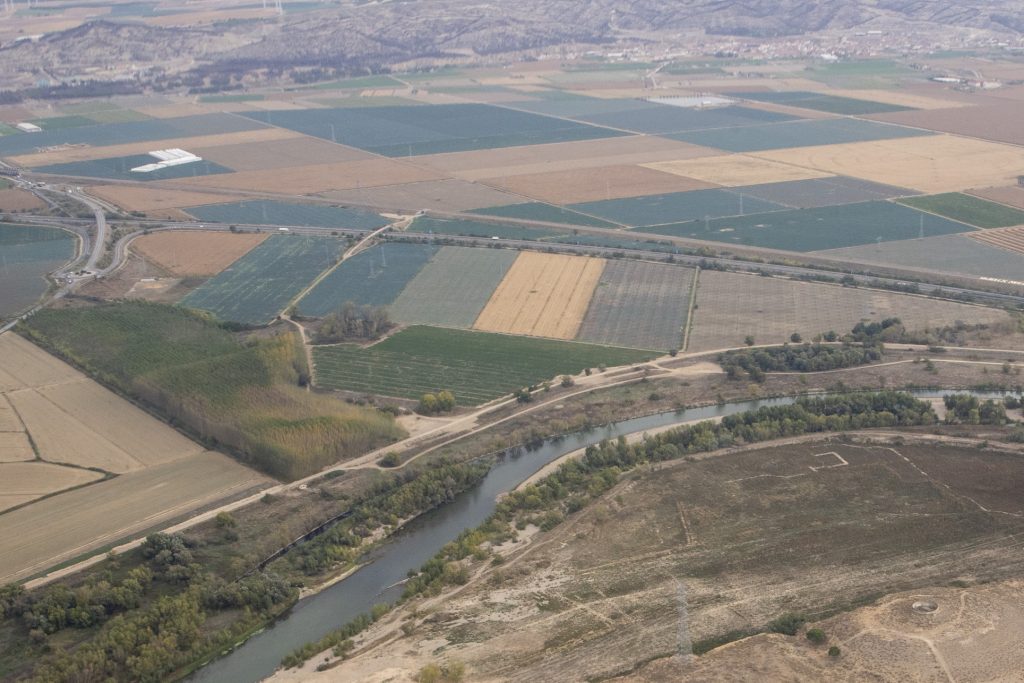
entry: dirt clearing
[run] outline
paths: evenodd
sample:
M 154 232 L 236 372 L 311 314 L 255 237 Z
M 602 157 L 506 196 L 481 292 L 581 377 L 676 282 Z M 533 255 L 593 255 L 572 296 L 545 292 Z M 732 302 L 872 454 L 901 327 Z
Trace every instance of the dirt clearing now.
M 483 180 L 488 185 L 542 201 L 560 205 L 629 197 L 651 195 L 711 188 L 714 184 L 659 170 L 653 164 L 649 167 L 630 165 L 615 165 L 602 167 L 500 177 Z
M 567 339 L 575 338 L 587 310 L 590 300 L 604 267 L 604 260 L 595 258 L 523 252 L 517 258 L 477 319 L 473 328 L 486 331 Z
M 644 164 L 648 168 L 696 179 L 717 185 L 729 187 L 830 177 L 830 173 L 785 163 L 781 163 L 742 154 L 738 154 Z
M 851 176 L 889 185 L 912 188 L 929 193 L 958 191 L 970 188 L 1012 184 L 1021 172 L 1022 154 L 1019 148 L 1001 144 L 946 135 L 938 135 L 757 152 L 752 156 L 841 175 Z
M 164 231 L 141 236 L 131 242 L 131 251 L 155 263 L 172 274 L 180 277 L 195 276 L 212 276 L 218 273 L 266 239 L 267 233 L 233 233 L 225 231 Z

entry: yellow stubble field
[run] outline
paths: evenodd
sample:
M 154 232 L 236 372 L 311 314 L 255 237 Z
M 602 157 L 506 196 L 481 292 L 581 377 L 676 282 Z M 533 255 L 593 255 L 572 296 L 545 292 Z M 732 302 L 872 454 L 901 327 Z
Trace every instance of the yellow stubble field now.
M 177 276 L 211 276 L 218 273 L 265 240 L 269 235 L 265 233 L 235 233 L 219 231 L 183 231 L 177 230 L 153 233 L 136 238 L 131 244 L 132 251 Z
M 728 155 L 649 163 L 642 165 L 647 168 L 695 179 L 712 184 L 731 187 L 788 181 L 806 180 L 832 176 L 828 172 L 741 154 Z
M 566 339 L 575 338 L 605 264 L 603 259 L 575 256 L 523 252 L 518 257 L 494 292 L 474 324 L 475 329 L 494 332 Z

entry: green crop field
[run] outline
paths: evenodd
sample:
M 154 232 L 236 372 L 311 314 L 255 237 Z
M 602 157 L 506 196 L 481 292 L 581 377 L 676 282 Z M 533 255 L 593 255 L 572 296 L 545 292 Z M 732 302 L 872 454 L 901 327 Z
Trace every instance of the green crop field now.
M 441 249 L 406 286 L 390 308 L 392 319 L 403 324 L 424 324 L 468 328 L 472 326 L 481 311 L 520 252 L 508 249 L 492 249 L 446 246 Z
M 484 215 L 546 222 L 559 224 L 615 228 L 617 225 L 592 216 L 584 215 L 578 212 L 540 202 L 530 202 L 525 203 L 478 209 L 468 212 Z
M 694 269 L 671 265 L 625 260 L 607 262 L 577 337 L 580 341 L 666 351 L 680 348 L 689 305 L 690 293 L 694 277 Z
M 806 91 L 771 91 L 769 92 L 742 92 L 726 93 L 733 96 L 755 101 L 773 103 L 837 114 L 859 115 L 888 112 L 907 111 L 913 108 L 908 107 L 847 97 L 836 96 Z
M 572 121 L 482 104 L 444 104 L 412 107 L 401 106 L 244 112 L 242 116 L 309 135 L 351 146 L 385 156 L 397 157 L 615 137 L 626 133 Z
M 757 214 L 788 208 L 777 203 L 742 194 L 742 188 L 726 190 L 716 188 L 600 201 L 569 205 L 571 209 L 606 219 L 620 225 L 635 226 L 648 226 L 726 216 L 740 216 L 748 214 Z
M 274 235 L 256 247 L 219 274 L 185 297 L 180 305 L 209 311 L 222 320 L 252 325 L 266 324 L 282 312 L 289 302 L 322 272 L 336 261 L 343 249 L 345 243 L 337 238 L 293 235 Z
M 79 115 L 67 115 L 33 120 L 29 122 L 41 127 L 44 131 L 51 130 L 58 130 L 83 126 L 94 125 L 95 121 L 88 117 Z
M 306 372 L 304 355 L 295 333 L 241 342 L 235 335 L 203 316 L 176 307 L 135 301 L 59 309 L 45 309 L 30 318 L 21 329 L 25 335 L 124 393 L 151 405 L 210 441 L 223 443 L 244 460 L 274 476 L 287 479 L 299 477 L 399 438 L 403 434 L 390 417 L 374 410 L 356 407 L 300 389 L 299 380 Z
M 5 319 L 31 306 L 44 294 L 48 286 L 45 275 L 69 261 L 76 253 L 77 239 L 72 233 L 53 228 L 15 225 L 0 223 L 0 319 Z
M 200 220 L 227 223 L 261 225 L 277 225 L 372 230 L 388 224 L 389 220 L 369 211 L 319 204 L 299 204 L 269 200 L 255 200 L 235 203 L 203 205 L 186 209 L 188 213 Z
M 319 282 L 298 304 L 298 309 L 303 315 L 324 316 L 338 310 L 346 301 L 361 305 L 386 306 L 390 305 L 437 251 L 438 247 L 432 244 L 400 243 L 381 243 L 356 255 L 342 263 Z
M 351 345 L 324 346 L 313 349 L 318 383 L 321 387 L 417 399 L 424 393 L 447 389 L 452 391 L 460 405 L 476 405 L 507 394 L 521 387 L 555 379 L 562 374 L 576 374 L 587 368 L 620 365 L 644 361 L 657 354 L 649 352 L 579 343 L 419 326 L 410 327 L 380 343 L 366 349 Z
M 408 232 L 429 233 L 434 234 L 491 237 L 495 236 L 506 239 L 535 240 L 560 234 L 557 230 L 527 227 L 514 224 L 504 224 L 493 222 L 466 220 L 459 219 L 453 220 L 436 219 L 427 217 L 417 217 L 407 229 Z
M 1024 225 L 1024 212 L 1007 206 L 964 194 L 955 192 L 928 196 L 903 198 L 897 201 L 903 204 L 981 228 L 994 228 Z
M 801 252 L 831 249 L 874 243 L 918 238 L 971 231 L 969 226 L 887 201 L 875 201 L 840 206 L 793 210 L 733 217 L 641 228 L 640 232 Z

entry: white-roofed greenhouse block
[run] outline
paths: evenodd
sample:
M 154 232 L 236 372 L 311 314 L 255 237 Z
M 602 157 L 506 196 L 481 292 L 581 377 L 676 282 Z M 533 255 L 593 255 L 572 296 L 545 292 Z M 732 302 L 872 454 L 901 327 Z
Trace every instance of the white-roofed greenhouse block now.
M 169 167 L 202 161 L 202 158 L 184 150 L 177 148 L 152 151 L 147 154 L 159 160 L 157 163 L 146 164 L 131 169 L 132 172 L 147 173 Z

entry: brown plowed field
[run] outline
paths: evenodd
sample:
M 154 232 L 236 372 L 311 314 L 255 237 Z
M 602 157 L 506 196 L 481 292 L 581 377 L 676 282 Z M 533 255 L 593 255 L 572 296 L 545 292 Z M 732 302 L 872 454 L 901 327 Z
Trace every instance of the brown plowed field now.
M 405 209 L 409 210 L 432 209 L 443 211 L 461 211 L 513 204 L 527 200 L 495 189 L 487 185 L 456 179 L 444 179 L 378 187 L 331 191 L 324 193 L 325 197 L 345 202 L 394 209 Z
M 420 156 L 415 159 L 415 163 L 468 180 L 480 179 L 627 164 L 636 164 L 717 155 L 719 151 L 690 144 L 651 136 L 624 136 L 599 140 L 558 143 Z
M 220 145 L 205 147 L 201 145 L 190 151 L 204 158 L 223 165 L 238 172 L 337 163 L 373 158 L 371 154 L 355 149 L 315 138 L 303 137 L 286 140 L 275 140 L 254 144 Z
M 113 203 L 127 211 L 139 211 L 170 210 L 184 207 L 241 201 L 243 197 L 221 194 L 173 190 L 156 187 L 149 185 L 110 185 L 89 187 L 89 192 L 97 197 Z
M 575 338 L 586 312 L 593 293 L 604 267 L 605 260 L 585 257 L 523 252 L 518 257 L 492 295 L 474 325 L 476 329 L 495 332 L 567 339 Z
M 892 112 L 871 115 L 866 118 L 995 141 L 1020 145 L 1024 143 L 1024 128 L 1021 124 L 1021 107 L 1019 102 L 1007 102 L 1003 104 L 943 109 Z
M 0 463 L 5 463 L 29 461 L 35 458 L 34 452 L 26 434 L 21 431 L 4 431 L 0 433 Z
M 909 93 L 902 90 L 889 90 L 830 89 L 822 91 L 822 94 L 839 96 L 872 101 L 924 110 L 948 109 L 960 107 L 969 106 L 969 102 L 929 96 L 921 94 Z
M 211 276 L 218 273 L 266 239 L 267 233 L 234 233 L 222 231 L 164 231 L 138 237 L 131 244 L 131 250 L 177 276 Z
M 1019 226 L 1009 228 L 993 229 L 968 233 L 968 236 L 985 243 L 1012 251 L 1024 254 L 1024 227 Z
M 832 330 L 841 334 L 847 332 L 860 320 L 878 321 L 891 317 L 899 317 L 907 329 L 916 330 L 952 324 L 958 320 L 974 324 L 1006 321 L 1009 315 L 1001 310 L 895 293 L 867 290 L 717 271 L 701 271 L 688 351 L 705 351 L 742 345 L 746 335 L 753 335 L 757 344 L 785 343 L 795 331 L 809 341 L 814 335 Z
M 658 169 L 653 164 L 648 167 L 633 165 L 616 165 L 593 168 L 508 176 L 483 180 L 488 185 L 542 201 L 557 204 L 568 204 L 687 191 L 715 187 L 713 184 Z
M 32 167 L 78 161 L 144 154 L 154 149 L 181 148 L 191 151 L 196 148 L 223 145 L 250 144 L 274 140 L 302 138 L 299 133 L 283 129 L 267 128 L 249 131 L 152 141 L 93 147 L 70 147 L 65 149 L 14 156 L 9 159 L 14 163 L 28 167 Z
M 375 158 L 367 160 L 295 167 L 284 170 L 264 170 L 190 178 L 179 182 L 200 188 L 209 187 L 290 194 L 312 194 L 338 189 L 349 189 L 392 185 L 438 179 L 442 177 L 439 173 L 390 159 Z
M 4 501 L 9 507 L 53 493 L 92 482 L 103 478 L 103 474 L 95 471 L 40 462 L 0 462 L 0 477 L 3 481 L 3 497 L 10 496 L 21 501 L 0 499 L 0 511 L 5 510 Z
M 958 191 L 968 188 L 1007 185 L 1016 181 L 1024 163 L 1024 154 L 1021 149 L 1007 145 L 946 135 L 907 138 L 787 149 L 753 153 L 756 157 L 873 181 L 894 186 L 911 188 L 930 193 Z
M 47 205 L 34 195 L 23 190 L 11 188 L 0 190 L 0 211 L 13 212 L 27 211 L 43 208 Z
M 970 194 L 999 203 L 1005 204 L 1020 209 L 1024 209 L 1024 187 L 1016 185 L 1010 186 L 979 188 L 968 190 Z
M 738 154 L 644 164 L 648 168 L 700 180 L 707 183 L 729 187 L 830 177 L 830 173 L 789 164 L 781 163 L 746 155 Z

